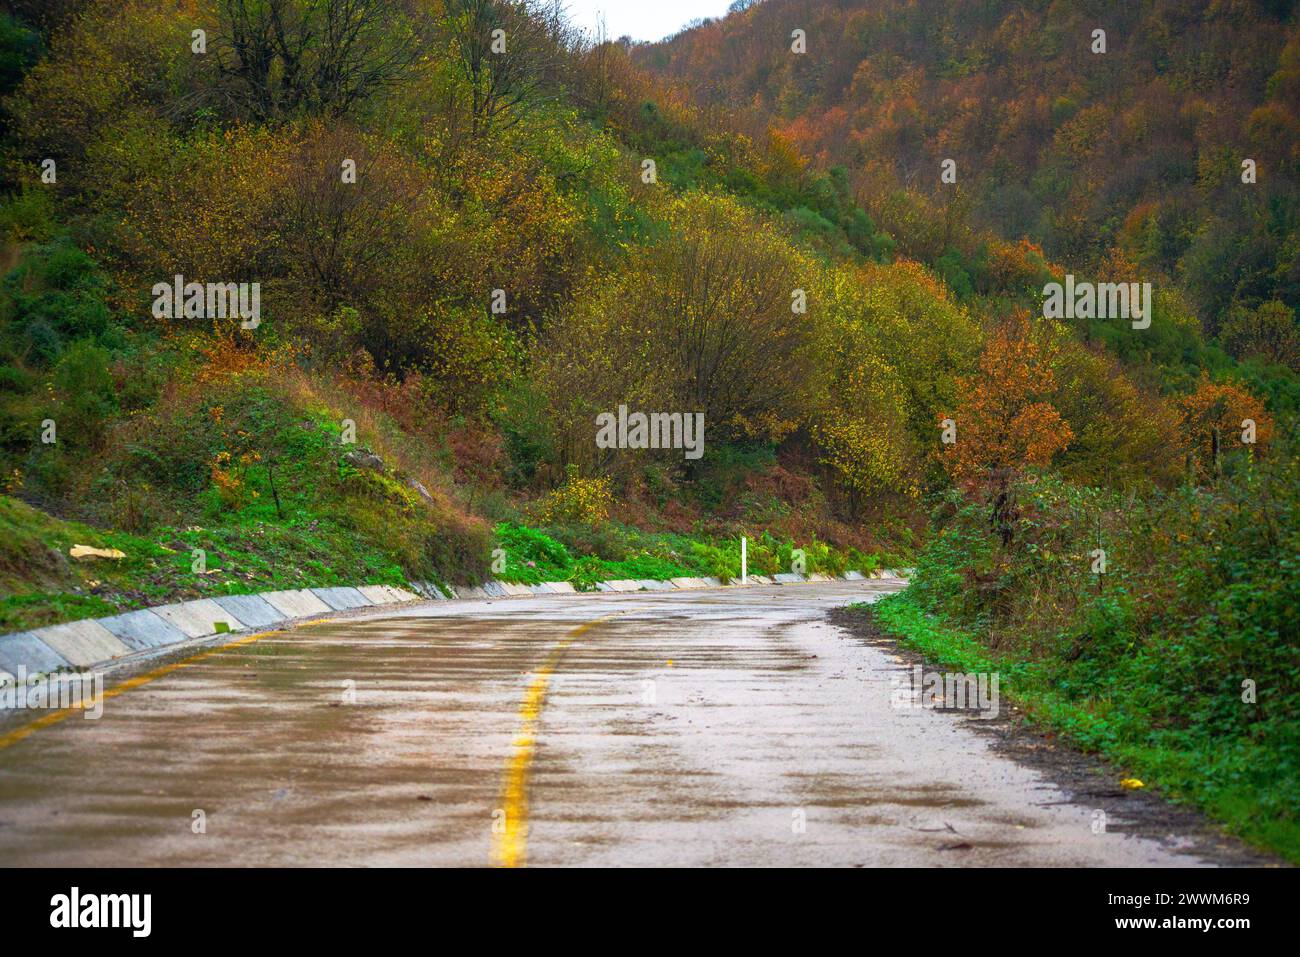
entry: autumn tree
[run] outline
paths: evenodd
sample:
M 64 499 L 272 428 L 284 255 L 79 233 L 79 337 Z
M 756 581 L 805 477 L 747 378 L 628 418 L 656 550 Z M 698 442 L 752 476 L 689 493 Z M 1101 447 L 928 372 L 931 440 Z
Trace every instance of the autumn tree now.
M 1196 390 L 1182 399 L 1179 404 L 1182 414 L 1182 430 L 1188 465 L 1193 476 L 1199 478 L 1217 478 L 1220 473 L 1223 457 L 1231 450 L 1266 448 L 1272 436 L 1273 420 L 1266 412 L 1262 402 L 1239 385 L 1229 382 L 1212 382 L 1204 372 Z
M 1239 304 L 1231 308 L 1220 330 L 1220 339 L 1231 354 L 1240 359 L 1255 357 L 1286 366 L 1300 373 L 1300 329 L 1296 328 L 1295 311 L 1282 302 L 1277 300 L 1265 303 L 1254 310 Z
M 386 289 L 417 282 L 427 271 L 427 237 L 441 218 L 430 207 L 427 178 L 419 164 L 386 141 L 340 124 L 309 123 L 300 133 L 286 156 L 286 177 L 273 205 L 282 240 L 281 257 L 296 300 L 303 309 L 329 313 L 341 306 L 363 308 Z
M 220 29 L 212 48 L 220 74 L 227 82 L 219 89 L 238 114 L 262 120 L 308 115 L 342 116 L 350 111 L 359 101 L 404 76 L 422 51 L 421 37 L 400 0 L 219 0 Z
M 1182 469 L 1177 410 L 1173 402 L 1141 383 L 1116 359 L 1101 347 L 1090 347 L 1074 339 L 1063 326 L 1053 333 L 1055 383 L 1049 400 L 1071 426 L 1075 437 L 1054 462 L 1064 477 L 1084 484 L 1126 487 L 1176 484 Z
M 853 359 L 847 367 L 840 370 L 838 400 L 819 413 L 811 427 L 811 433 L 818 449 L 820 462 L 831 469 L 838 482 L 847 492 L 849 517 L 857 517 L 865 499 L 881 493 L 913 497 L 919 493 L 915 465 L 915 449 L 905 429 L 905 400 L 894 369 L 877 357 L 860 356 Z
M 857 515 L 864 500 L 883 495 L 913 497 L 920 489 L 919 449 L 932 440 L 932 423 L 939 412 L 950 407 L 957 397 L 956 375 L 973 366 L 979 333 L 977 324 L 948 297 L 942 284 L 915 262 L 820 270 L 810 292 L 817 345 L 814 380 L 817 386 L 807 404 L 807 421 L 819 461 L 830 470 L 836 485 L 846 493 L 850 514 Z
M 573 448 L 591 445 L 591 411 L 612 408 L 620 402 L 652 401 L 657 410 L 703 412 L 710 442 L 744 438 L 778 441 L 800 425 L 812 379 L 812 320 L 792 308 L 792 293 L 811 284 L 816 268 L 771 225 L 726 196 L 691 192 L 666 204 L 667 224 L 660 237 L 630 252 L 617 273 L 594 277 L 576 291 L 571 309 L 550 329 L 542 342 L 538 373 L 566 428 L 579 437 Z
M 70 19 L 51 41 L 48 55 L 33 66 L 3 105 L 15 135 L 18 155 L 32 162 L 53 157 L 63 169 L 67 162 L 79 162 L 96 143 L 111 138 L 123 122 L 143 112 L 153 112 L 186 85 L 191 58 L 178 56 L 189 44 L 189 31 L 182 17 L 149 0 L 89 3 L 80 14 Z M 92 188 L 89 177 L 59 177 L 80 192 Z
M 558 89 L 567 54 L 575 42 L 559 4 L 524 0 L 446 0 L 443 25 L 451 41 L 453 53 L 462 70 L 466 88 L 464 94 L 472 132 L 476 135 L 495 127 L 512 125 L 520 119 L 516 107 Z
M 1029 466 L 1045 466 L 1072 441 L 1074 433 L 1049 400 L 1056 384 L 1049 357 L 1032 335 L 1026 314 L 1020 312 L 993 333 L 980 355 L 977 374 L 959 381 L 961 397 L 950 419 L 955 423 L 956 441 L 945 445 L 941 460 L 953 480 L 969 490 L 992 487 L 995 492 L 1005 492 L 1013 475 Z
M 276 198 L 285 181 L 291 138 L 269 130 L 231 130 L 192 138 L 163 140 L 171 149 L 147 169 L 136 169 L 136 179 L 121 186 L 121 208 L 113 236 L 115 272 L 123 288 L 144 297 L 154 284 L 180 273 L 190 282 L 263 282 L 277 273 L 280 234 L 274 211 Z M 267 301 L 271 289 L 263 289 L 263 308 L 269 312 Z

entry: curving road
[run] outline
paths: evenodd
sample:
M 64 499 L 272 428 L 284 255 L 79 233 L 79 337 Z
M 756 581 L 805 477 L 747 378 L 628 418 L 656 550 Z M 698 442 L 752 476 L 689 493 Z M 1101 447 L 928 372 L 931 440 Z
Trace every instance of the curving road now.
M 0 723 L 0 860 L 16 865 L 1060 865 L 1195 865 L 1198 858 L 1151 840 L 1093 829 L 1094 809 L 1072 803 L 1035 772 L 991 751 L 987 739 L 951 713 L 895 707 L 893 680 L 906 673 L 898 658 L 853 639 L 824 619 L 827 609 L 880 596 L 898 585 L 874 581 L 703 591 L 563 596 L 411 606 L 396 616 L 331 619 L 222 648 L 193 661 L 194 649 L 112 673 L 101 720 L 74 715 L 24 736 L 13 734 L 33 713 L 11 715 Z

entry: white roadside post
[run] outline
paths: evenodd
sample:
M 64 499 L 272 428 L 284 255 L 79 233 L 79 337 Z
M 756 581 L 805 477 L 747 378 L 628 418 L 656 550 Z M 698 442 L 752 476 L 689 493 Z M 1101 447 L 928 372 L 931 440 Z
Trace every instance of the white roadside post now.
M 742 534 L 741 541 L 741 585 L 747 584 L 747 538 Z

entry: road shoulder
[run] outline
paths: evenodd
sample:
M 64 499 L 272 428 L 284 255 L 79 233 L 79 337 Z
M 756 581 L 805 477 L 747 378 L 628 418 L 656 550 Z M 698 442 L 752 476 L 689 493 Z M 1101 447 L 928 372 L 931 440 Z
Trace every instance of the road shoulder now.
M 1170 802 L 1153 789 L 1127 790 L 1118 783 L 1126 774 L 1103 756 L 1082 752 L 1031 725 L 1014 706 L 1003 707 L 995 718 L 954 715 L 956 719 L 986 737 L 994 751 L 1036 771 L 1064 792 L 1070 802 L 1106 811 L 1107 830 L 1149 839 L 1212 864 L 1230 867 L 1285 867 L 1285 861 L 1230 836 L 1197 810 Z M 920 666 L 932 672 L 945 670 L 878 627 L 869 608 L 851 606 L 832 610 L 828 619 L 845 633 L 845 638 L 887 651 L 908 666 Z

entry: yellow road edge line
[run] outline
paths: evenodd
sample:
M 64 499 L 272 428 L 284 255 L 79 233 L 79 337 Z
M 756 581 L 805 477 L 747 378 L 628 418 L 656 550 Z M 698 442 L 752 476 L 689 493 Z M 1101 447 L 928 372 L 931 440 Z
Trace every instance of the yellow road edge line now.
M 115 697 L 217 654 L 246 645 L 269 636 L 288 633 L 288 629 L 278 629 L 245 636 L 217 647 L 208 649 L 182 660 L 163 666 L 141 675 L 126 680 L 104 691 L 97 699 L 101 702 Z M 0 751 L 15 744 L 38 731 L 61 722 L 85 707 L 86 702 L 79 702 L 69 707 L 51 712 L 19 728 L 0 736 Z M 313 622 L 331 619 L 317 619 Z
M 520 726 L 512 743 L 512 751 L 506 765 L 502 789 L 503 826 L 498 830 L 494 820 L 492 838 L 491 861 L 496 866 L 511 868 L 523 866 L 526 861 L 528 823 L 528 778 L 536 741 L 536 734 L 550 679 L 567 649 L 579 637 L 597 625 L 610 620 L 625 612 L 594 619 L 572 629 L 551 651 L 526 688 L 519 707 Z

